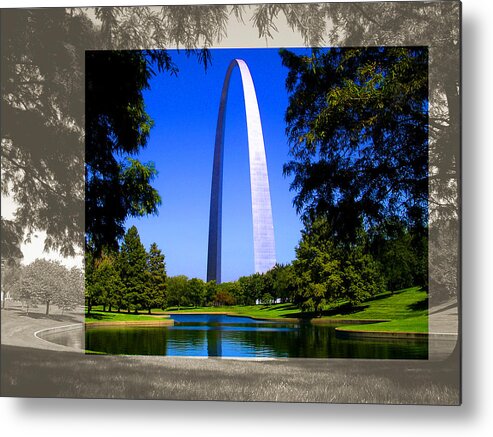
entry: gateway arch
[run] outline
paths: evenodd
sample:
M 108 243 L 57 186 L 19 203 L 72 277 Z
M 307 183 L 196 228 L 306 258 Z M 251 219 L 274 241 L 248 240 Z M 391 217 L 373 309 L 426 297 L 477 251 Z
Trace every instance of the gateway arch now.
M 234 59 L 230 64 L 227 70 L 222 90 L 216 131 L 212 180 L 209 229 L 207 277 L 207 281 L 214 280 L 219 284 L 221 280 L 221 242 L 222 220 L 222 195 L 223 173 L 224 139 L 226 111 L 229 84 L 232 71 L 237 65 L 240 71 L 244 97 L 246 114 L 252 208 L 253 227 L 254 261 L 255 272 L 262 273 L 272 268 L 276 262 L 274 232 L 269 184 L 264 144 L 259 110 L 253 81 L 247 65 L 242 59 Z

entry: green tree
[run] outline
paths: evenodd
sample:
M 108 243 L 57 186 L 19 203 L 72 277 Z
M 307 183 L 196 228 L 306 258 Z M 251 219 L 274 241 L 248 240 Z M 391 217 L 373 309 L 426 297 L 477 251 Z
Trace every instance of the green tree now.
M 318 219 L 306 230 L 302 231 L 302 239 L 296 249 L 296 258 L 293 262 L 293 268 L 297 278 L 295 297 L 295 302 L 300 305 L 302 311 L 314 313 L 319 316 L 328 303 L 339 301 L 347 301 L 353 306 L 376 294 L 383 291 L 383 280 L 378 264 L 366 250 L 364 244 L 355 244 L 350 247 L 341 244 L 336 245 L 330 237 L 331 233 L 329 224 L 324 220 Z
M 322 245 L 315 245 L 310 241 L 302 240 L 296 250 L 296 258 L 293 262 L 293 266 L 298 278 L 297 283 L 297 291 L 295 301 L 301 308 L 305 312 L 312 312 L 319 315 L 323 310 L 329 301 L 336 300 L 341 297 L 343 280 L 341 276 L 341 262 L 333 255 L 335 255 L 333 246 L 329 243 Z
M 384 284 L 385 282 L 378 264 L 370 254 L 364 252 L 362 246 L 353 248 L 344 258 L 343 267 L 341 274 L 342 282 L 340 298 L 347 300 L 353 305 L 359 304 L 373 296 L 384 291 Z
M 210 281 L 205 283 L 204 294 L 204 305 L 208 306 L 213 305 L 214 297 L 216 293 L 217 289 L 217 285 L 215 281 Z
M 199 306 L 205 304 L 205 282 L 197 278 L 193 278 L 188 281 L 187 288 L 187 293 L 188 301 L 194 306 Z
M 124 222 L 127 217 L 137 217 L 156 213 L 161 200 L 160 196 L 151 184 L 157 173 L 152 162 L 144 164 L 133 157 L 146 146 L 153 122 L 145 109 L 143 91 L 149 88 L 149 80 L 155 73 L 150 65 L 156 65 L 159 71 L 173 68 L 167 52 L 121 51 L 87 51 L 86 56 L 86 125 L 85 174 L 86 238 L 98 252 L 104 245 L 116 249 L 118 240 L 124 235 Z
M 237 304 L 234 295 L 234 290 L 237 284 L 232 282 L 223 282 L 225 283 L 218 284 L 215 295 L 213 301 L 213 306 L 231 306 Z
M 146 295 L 149 284 L 147 268 L 147 253 L 141 241 L 136 227 L 132 226 L 127 232 L 122 243 L 119 258 L 119 269 L 124 291 L 124 304 L 129 312 L 132 311 L 137 312 L 145 305 L 144 296 Z
M 294 176 L 291 188 L 297 192 L 293 203 L 308 223 L 323 215 L 329 221 L 332 238 L 349 243 L 354 243 L 360 230 L 398 216 L 408 227 L 424 232 L 427 222 L 428 188 L 428 56 L 426 48 L 386 47 L 369 48 L 337 48 L 325 50 L 313 50 L 311 56 L 298 56 L 286 50 L 281 50 L 282 63 L 289 69 L 286 86 L 290 94 L 286 118 L 292 160 L 284 166 L 284 174 Z
M 375 229 L 370 229 L 368 235 L 369 244 L 370 250 L 375 259 L 380 263 L 382 271 L 384 275 L 387 289 L 393 291 L 417 285 L 427 288 L 428 282 L 428 238 L 422 235 L 410 233 L 400 221 L 390 221 Z
M 238 283 L 241 289 L 241 293 L 244 305 L 253 305 L 257 300 L 261 300 L 264 293 L 270 290 L 266 290 L 266 283 L 265 279 L 263 275 L 259 273 L 255 273 L 252 275 L 239 278 Z
M 121 280 L 120 275 L 116 267 L 116 258 L 109 254 L 103 254 L 100 258 L 96 260 L 94 270 L 92 274 L 92 291 L 96 299 L 97 303 L 103 305 L 103 312 L 107 307 L 110 312 L 113 307 L 117 307 L 120 311 L 122 299 L 123 284 Z
M 187 293 L 188 287 L 188 280 L 187 276 L 183 275 L 177 275 L 179 276 L 168 277 L 168 293 L 167 306 L 189 306 L 190 304 Z
M 275 299 L 270 293 L 266 292 L 267 293 L 264 293 L 261 299 L 261 303 L 265 305 L 270 305 L 274 303 Z
M 163 308 L 166 301 L 166 290 L 167 286 L 166 281 L 167 278 L 166 273 L 165 257 L 161 250 L 158 247 L 156 243 L 152 243 L 148 255 L 148 263 L 149 285 L 145 298 L 145 303 L 144 307 L 147 309 L 149 314 L 151 313 L 151 308 Z
M 280 264 L 276 264 L 272 269 L 265 273 L 265 276 L 269 278 L 270 289 L 270 293 L 273 297 L 273 299 L 280 299 L 284 303 L 289 301 L 292 297 L 295 289 L 296 279 L 293 268 L 291 264 L 286 265 Z
M 430 108 L 429 120 L 430 128 L 430 161 L 433 165 L 433 172 L 429 175 L 430 187 L 430 202 L 433 206 L 432 214 L 434 220 L 445 221 L 444 232 L 454 232 L 457 242 L 457 210 L 459 189 L 460 135 L 460 50 L 460 4 L 456 2 L 425 2 L 419 3 L 403 2 L 330 3 L 258 5 L 254 10 L 253 21 L 258 28 L 260 37 L 270 38 L 277 29 L 273 24 L 273 18 L 283 15 L 289 25 L 303 36 L 307 47 L 330 46 L 364 47 L 373 46 L 406 46 L 411 41 L 424 41 L 434 51 L 429 60 L 429 85 L 434 103 Z M 429 273 L 441 277 L 441 269 Z M 439 264 L 445 264 L 446 260 L 441 258 Z

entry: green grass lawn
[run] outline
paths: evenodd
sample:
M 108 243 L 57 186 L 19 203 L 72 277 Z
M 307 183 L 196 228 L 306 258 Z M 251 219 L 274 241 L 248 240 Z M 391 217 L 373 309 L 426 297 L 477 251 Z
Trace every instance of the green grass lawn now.
M 126 322 L 133 321 L 131 322 L 142 321 L 157 321 L 168 318 L 162 314 L 158 315 L 137 314 L 122 312 L 123 313 L 111 312 L 105 312 L 98 310 L 93 309 L 90 314 L 85 313 L 85 323 L 115 322 Z
M 375 331 L 414 332 L 428 332 L 428 296 L 426 292 L 416 287 L 392 293 L 388 292 L 379 295 L 355 307 L 351 307 L 346 301 L 329 305 L 317 322 L 337 320 L 389 320 L 385 322 L 360 325 L 345 325 L 343 329 Z M 290 303 L 270 305 L 234 306 L 182 308 L 169 308 L 164 312 L 158 309 L 153 310 L 153 315 L 127 313 L 105 312 L 99 307 L 94 307 L 89 317 L 86 313 L 86 323 L 92 323 L 104 321 L 112 322 L 143 321 L 155 321 L 169 313 L 210 312 L 226 313 L 257 318 L 272 319 L 305 318 L 314 318 L 313 314 L 302 313 L 297 306 Z
M 373 324 L 355 325 L 348 325 L 344 326 L 344 330 L 379 331 L 406 332 L 428 332 L 428 296 L 426 292 L 416 288 L 412 288 L 393 294 L 384 294 L 364 303 L 357 307 L 352 309 L 345 307 L 329 310 L 330 316 L 326 318 L 350 320 L 375 319 L 387 319 L 390 321 Z
M 324 317 L 343 319 L 386 319 L 393 320 L 426 315 L 428 312 L 428 296 L 426 291 L 422 291 L 418 287 L 414 287 L 396 292 L 394 294 L 388 293 L 384 293 L 373 298 L 355 307 L 350 307 L 346 304 L 330 309 L 324 313 Z
M 351 307 L 346 302 L 330 305 L 318 320 L 320 322 L 334 320 L 390 320 L 382 323 L 359 325 L 345 325 L 348 329 L 367 330 L 413 332 L 428 332 L 428 294 L 418 287 L 414 287 L 393 293 L 383 293 L 355 307 Z M 293 318 L 313 318 L 313 314 L 303 314 L 294 304 L 288 303 L 287 304 L 242 306 L 207 307 L 185 308 L 167 308 L 168 312 L 176 313 L 191 312 L 222 312 L 259 318 L 274 318 L 278 319 Z
M 173 313 L 207 312 L 222 313 L 227 313 L 258 318 L 296 318 L 300 317 L 300 311 L 298 307 L 290 303 L 284 303 L 286 304 L 263 305 L 241 306 L 238 305 L 232 306 L 204 307 L 182 308 L 171 307 L 173 308 L 167 308 L 166 312 Z
M 354 325 L 346 325 L 342 328 L 345 330 L 368 331 L 395 332 L 420 333 L 424 333 L 428 332 L 428 316 L 426 315 L 395 320 L 388 322 L 383 322 L 374 324 Z

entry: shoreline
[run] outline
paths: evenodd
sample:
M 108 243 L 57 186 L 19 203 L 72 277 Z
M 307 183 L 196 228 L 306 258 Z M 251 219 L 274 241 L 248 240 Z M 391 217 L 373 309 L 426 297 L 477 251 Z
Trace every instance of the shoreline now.
M 392 321 L 389 319 L 333 319 L 329 318 L 311 319 L 307 320 L 299 318 L 264 318 L 253 316 L 241 315 L 237 313 L 227 312 L 207 312 L 197 311 L 195 312 L 181 312 L 177 313 L 171 312 L 164 313 L 169 315 L 176 314 L 190 315 L 201 314 L 214 314 L 249 318 L 257 320 L 303 324 L 301 323 L 309 323 L 315 325 L 354 325 L 373 324 Z M 424 340 L 429 338 L 433 334 L 429 332 L 385 331 L 374 330 L 370 331 L 349 330 L 335 326 L 336 333 L 342 337 L 351 338 L 378 338 L 415 339 L 419 338 Z
M 123 325 L 138 326 L 150 326 L 148 327 L 157 326 L 174 326 L 174 320 L 170 319 L 165 320 L 153 321 L 111 321 L 93 322 L 89 322 L 84 321 L 85 328 L 89 328 L 93 326 L 119 326 Z

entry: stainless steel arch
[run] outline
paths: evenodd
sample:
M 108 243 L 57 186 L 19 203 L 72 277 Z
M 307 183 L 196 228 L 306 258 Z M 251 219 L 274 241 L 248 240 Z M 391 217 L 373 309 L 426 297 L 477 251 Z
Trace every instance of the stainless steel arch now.
M 226 110 L 230 77 L 235 66 L 239 67 L 241 76 L 245 105 L 249 154 L 250 182 L 251 186 L 255 272 L 263 273 L 273 267 L 276 262 L 274 234 L 270 193 L 263 135 L 257 99 L 252 77 L 245 61 L 235 58 L 230 64 L 226 73 L 221 96 L 216 133 L 212 179 L 208 249 L 207 281 L 214 280 L 219 284 L 221 280 L 221 245 L 222 223 L 222 195 L 223 173 L 224 139 Z

